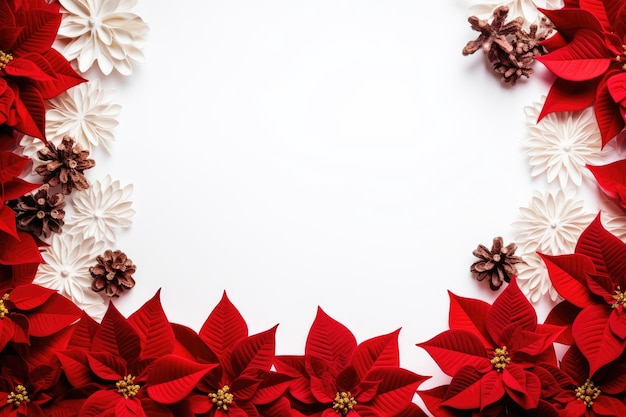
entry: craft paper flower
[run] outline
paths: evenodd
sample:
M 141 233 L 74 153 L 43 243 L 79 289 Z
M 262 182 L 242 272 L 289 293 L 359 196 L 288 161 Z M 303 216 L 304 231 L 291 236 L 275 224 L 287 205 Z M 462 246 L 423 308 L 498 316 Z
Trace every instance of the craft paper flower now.
M 149 28 L 142 19 L 130 11 L 136 4 L 136 0 L 108 0 L 104 2 L 96 0 L 58 0 L 63 8 L 63 18 L 58 33 L 58 38 L 63 44 L 62 52 L 70 61 L 77 60 L 79 72 L 85 73 L 96 61 L 103 74 L 109 75 L 113 69 L 124 75 L 130 75 L 132 71 L 132 61 L 143 61 L 143 55 L 141 50 Z
M 130 200 L 133 190 L 132 184 L 122 187 L 119 181 L 113 181 L 108 174 L 102 181 L 95 181 L 90 188 L 74 195 L 73 200 L 75 213 L 70 224 L 66 224 L 66 230 L 88 237 L 94 237 L 98 240 L 107 240 L 113 243 L 116 239 L 116 231 L 131 226 L 131 218 L 135 212 L 131 207 L 133 202 Z
M 101 146 L 108 151 L 108 144 L 115 140 L 114 129 L 118 124 L 117 118 L 121 110 L 121 105 L 114 103 L 115 91 L 101 88 L 100 81 L 97 79 L 72 88 L 47 102 L 46 125 L 46 138 L 57 145 L 60 144 L 63 136 L 67 135 L 71 137 L 86 150 L 92 153 L 94 148 Z M 34 158 L 37 152 L 45 146 L 43 142 L 31 136 L 24 136 L 20 141 L 23 154 Z
M 580 313 L 570 316 L 573 340 L 589 363 L 588 377 L 592 377 L 597 370 L 621 356 L 626 346 L 626 294 L 626 244 L 602 227 L 599 213 L 595 219 L 585 230 L 578 241 L 575 252 L 571 254 L 554 256 L 542 254 L 554 286 L 561 296 L 568 302 L 579 309 Z
M 556 193 L 545 193 L 535 190 L 528 206 L 520 208 L 520 220 L 514 222 L 512 226 L 518 230 L 516 241 L 522 249 L 522 253 L 528 253 L 538 251 L 551 254 L 564 253 L 572 251 L 580 234 L 584 229 L 594 218 L 594 214 L 584 212 L 583 202 L 571 199 L 561 190 Z
M 601 153 L 601 139 L 599 130 L 592 110 L 588 108 L 580 111 L 552 113 L 543 118 L 538 124 L 537 122 L 545 97 L 539 102 L 534 102 L 532 106 L 523 108 L 527 118 L 528 135 L 522 142 L 531 166 L 531 176 L 536 177 L 544 174 L 549 184 L 558 178 L 560 187 L 564 189 L 571 184 L 578 186 L 582 184 L 583 174 L 589 174 L 584 165 L 591 164 L 599 164 L 602 160 Z
M 592 105 L 601 131 L 603 147 L 625 127 L 626 111 L 626 74 L 624 70 L 626 31 L 626 4 L 618 1 L 586 2 L 580 1 L 577 7 L 570 7 L 559 10 L 543 10 L 559 32 L 544 44 L 551 53 L 535 58 L 557 77 L 551 87 L 542 110 L 540 117 L 556 112 L 581 110 Z
M 44 100 L 52 98 L 85 80 L 77 74 L 63 56 L 51 47 L 56 37 L 57 30 L 61 21 L 58 4 L 51 4 L 37 0 L 27 0 L 16 2 L 0 1 L 0 27 L 2 31 L 0 38 L 0 123 L 13 127 L 18 131 L 45 140 L 45 109 Z
M 553 343 L 564 329 L 553 326 L 538 325 L 535 311 L 518 287 L 515 278 L 510 283 L 491 305 L 479 300 L 460 297 L 450 293 L 450 329 L 423 343 L 417 344 L 428 352 L 445 374 L 453 377 L 438 407 L 445 407 L 452 416 L 456 410 L 480 411 L 482 415 L 506 415 L 507 404 L 512 404 L 524 410 L 536 410 L 547 395 L 541 387 L 551 382 L 549 374 L 536 368 L 538 364 L 546 363 L 556 367 L 556 358 Z M 502 414 L 493 411 L 504 409 Z
M 558 293 L 553 287 L 547 270 L 541 258 L 535 252 L 522 255 L 523 262 L 517 265 L 518 272 L 517 279 L 520 288 L 525 295 L 529 298 L 531 302 L 536 303 L 540 301 L 544 295 L 548 294 L 551 300 L 556 301 L 559 297 Z
M 505 6 L 509 8 L 509 18 L 513 19 L 517 17 L 524 17 L 524 27 L 527 31 L 532 23 L 539 25 L 543 16 L 538 10 L 538 8 L 557 9 L 563 6 L 563 0 L 503 0 L 499 1 L 495 0 L 490 1 L 480 0 L 467 0 L 470 5 L 469 12 L 474 15 L 482 19 L 489 19 L 496 8 L 501 6 Z
M 92 279 L 88 269 L 96 262 L 96 256 L 102 252 L 104 245 L 102 241 L 94 238 L 65 233 L 53 235 L 49 245 L 41 252 L 45 263 L 40 266 L 33 282 L 47 288 L 55 290 L 75 303 L 82 309 L 86 309 L 93 315 L 100 318 L 106 309 L 105 303 L 102 297 L 91 290 Z

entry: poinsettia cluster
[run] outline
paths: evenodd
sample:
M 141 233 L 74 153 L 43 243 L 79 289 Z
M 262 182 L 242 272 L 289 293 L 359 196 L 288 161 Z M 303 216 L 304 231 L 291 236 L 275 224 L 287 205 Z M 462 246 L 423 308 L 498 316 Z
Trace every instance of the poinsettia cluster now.
M 604 228 L 598 215 L 579 237 L 574 254 L 553 255 L 541 254 L 554 286 L 563 300 L 553 308 L 543 324 L 538 323 L 536 312 L 513 280 L 491 305 L 483 301 L 463 297 L 450 293 L 450 329 L 418 345 L 428 352 L 445 374 L 451 377 L 449 384 L 418 392 L 435 417 L 470 416 L 552 416 L 581 417 L 626 415 L 626 282 L 626 244 Z M 557 343 L 567 348 L 558 361 L 555 349 Z

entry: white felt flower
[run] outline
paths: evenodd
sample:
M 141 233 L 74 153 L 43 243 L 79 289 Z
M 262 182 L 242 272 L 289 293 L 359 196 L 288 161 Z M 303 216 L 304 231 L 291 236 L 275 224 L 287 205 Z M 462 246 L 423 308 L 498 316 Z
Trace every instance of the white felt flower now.
M 544 175 L 550 184 L 557 179 L 561 188 L 565 188 L 569 185 L 581 186 L 584 176 L 591 178 L 589 171 L 585 168 L 585 164 L 600 165 L 603 159 L 601 151 L 601 138 L 598 126 L 592 109 L 588 108 L 578 112 L 559 112 L 547 114 L 538 124 L 537 121 L 545 100 L 545 95 L 542 100 L 524 108 L 527 119 L 528 132 L 527 136 L 522 142 L 531 166 L 531 175 L 535 177 Z
M 111 176 L 107 176 L 101 181 L 95 181 L 88 189 L 75 194 L 73 198 L 74 214 L 71 221 L 66 226 L 66 230 L 85 236 L 94 237 L 98 240 L 106 240 L 113 243 L 116 239 L 116 231 L 131 226 L 131 217 L 135 214 L 130 198 L 133 192 L 132 184 L 122 187 L 119 181 L 112 181 Z
M 58 0 L 62 6 L 63 18 L 58 33 L 58 38 L 62 44 L 61 52 L 70 61 L 77 60 L 79 71 L 85 73 L 96 61 L 103 74 L 107 75 L 115 69 L 124 76 L 132 73 L 132 61 L 142 62 L 143 58 L 142 48 L 149 28 L 140 17 L 130 11 L 136 4 L 136 0 Z
M 538 254 L 534 252 L 522 255 L 523 262 L 516 265 L 518 273 L 517 280 L 519 287 L 532 303 L 536 303 L 547 294 L 553 302 L 559 299 L 559 295 L 553 286 L 544 262 Z
M 46 126 L 46 136 L 48 140 L 58 145 L 61 141 L 64 135 L 68 135 L 81 145 L 83 149 L 92 152 L 95 147 L 100 146 L 108 150 L 108 144 L 114 140 L 114 129 L 119 123 L 117 119 L 122 107 L 114 102 L 115 91 L 101 88 L 100 81 L 96 78 L 94 81 L 80 84 L 47 101 Z M 44 147 L 43 141 L 30 136 L 24 136 L 19 143 L 23 148 L 22 153 L 36 160 L 36 152 Z
M 535 190 L 528 206 L 520 208 L 520 219 L 512 224 L 517 230 L 516 242 L 520 247 L 523 254 L 537 251 L 553 255 L 573 252 L 576 243 L 581 233 L 596 216 L 592 213 L 586 213 L 582 201 L 570 199 L 561 189 L 555 193 L 545 193 Z
M 493 11 L 500 6 L 505 6 L 509 7 L 508 20 L 511 20 L 517 17 L 523 17 L 525 21 L 524 26 L 527 31 L 531 24 L 535 24 L 539 25 L 543 15 L 536 8 L 553 9 L 560 9 L 563 5 L 563 0 L 494 0 L 466 0 L 470 6 L 469 11 L 471 14 L 483 19 L 491 20 Z
M 106 308 L 106 302 L 102 297 L 91 289 L 92 279 L 89 268 L 97 263 L 96 258 L 103 250 L 104 243 L 95 239 L 65 233 L 53 235 L 49 245 L 42 250 L 42 256 L 45 262 L 39 266 L 36 276 L 33 282 L 44 287 L 55 290 L 71 300 L 80 308 L 86 311 L 94 318 L 101 318 Z

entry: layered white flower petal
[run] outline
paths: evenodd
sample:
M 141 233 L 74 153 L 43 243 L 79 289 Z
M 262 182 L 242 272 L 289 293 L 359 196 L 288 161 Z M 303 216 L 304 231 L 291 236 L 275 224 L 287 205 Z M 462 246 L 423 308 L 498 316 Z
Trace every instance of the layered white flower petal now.
M 549 276 L 548 271 L 543 261 L 537 253 L 529 253 L 521 256 L 524 262 L 516 265 L 518 273 L 517 278 L 517 282 L 520 288 L 531 302 L 536 303 L 547 294 L 552 301 L 557 301 L 560 297 L 556 290 L 553 286 Z
M 119 181 L 112 181 L 111 177 L 107 175 L 103 180 L 93 182 L 89 188 L 73 196 L 74 215 L 70 221 L 66 223 L 65 230 L 88 237 L 94 237 L 98 240 L 106 240 L 114 243 L 116 239 L 116 231 L 128 227 L 132 224 L 131 219 L 135 212 L 130 199 L 133 192 L 132 184 L 122 187 Z
M 545 95 L 542 100 L 524 108 L 527 119 L 528 133 L 522 144 L 528 156 L 532 177 L 545 176 L 549 184 L 557 180 L 562 189 L 573 186 L 580 186 L 584 178 L 592 178 L 585 166 L 589 164 L 596 165 L 601 164 L 605 154 L 601 151 L 601 138 L 598 126 L 592 109 L 588 108 L 578 112 L 561 112 L 548 114 L 537 124 L 537 120 L 545 101 Z
M 538 8 L 549 9 L 559 9 L 563 7 L 563 0 L 504 0 L 500 1 L 494 0 L 490 1 L 480 0 L 466 0 L 469 6 L 469 12 L 474 15 L 482 19 L 490 20 L 495 9 L 501 6 L 506 6 L 509 8 L 508 21 L 518 17 L 523 17 L 525 21 L 524 27 L 527 31 L 532 23 L 539 25 L 543 16 L 538 10 Z
M 517 231 L 516 243 L 520 246 L 522 253 L 540 252 L 554 255 L 573 252 L 579 236 L 594 218 L 595 214 L 586 212 L 582 201 L 570 199 L 561 189 L 555 193 L 545 193 L 535 190 L 528 206 L 520 208 L 520 219 L 514 222 L 513 226 Z
M 108 0 L 104 1 L 86 0 L 58 0 L 63 8 L 63 18 L 58 33 L 58 38 L 62 44 L 61 52 L 69 61 L 76 60 L 78 64 L 78 70 L 83 73 L 89 70 L 95 61 L 103 74 L 109 75 L 114 69 L 124 75 L 130 75 L 132 71 L 131 61 L 142 62 L 143 54 L 137 52 L 144 45 L 149 28 L 142 19 L 130 11 L 137 3 L 131 0 Z

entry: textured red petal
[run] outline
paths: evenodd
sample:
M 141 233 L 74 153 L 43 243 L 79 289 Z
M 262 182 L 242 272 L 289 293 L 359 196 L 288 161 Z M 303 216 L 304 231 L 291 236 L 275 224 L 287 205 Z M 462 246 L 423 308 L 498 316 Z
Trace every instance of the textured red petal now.
M 18 238 L 18 233 L 16 225 L 16 219 L 15 212 L 7 205 L 2 205 L 0 208 L 0 232 L 4 232 L 13 238 Z
M 227 297 L 225 291 L 220 301 L 210 314 L 200 330 L 199 336 L 219 357 L 226 351 L 230 351 L 236 343 L 248 336 L 248 329 L 244 319 L 239 312 Z
M 334 363 L 338 369 L 342 369 L 347 365 L 353 354 L 357 345 L 354 335 L 345 326 L 328 316 L 322 309 L 318 307 L 317 314 L 308 334 L 305 347 L 305 356 L 310 356 L 318 358 L 330 363 Z
M 72 349 L 65 352 L 57 352 L 56 354 L 62 366 L 64 372 L 68 380 L 73 387 L 82 387 L 92 382 L 92 376 L 88 361 L 87 352 L 81 349 Z
M 483 394 L 490 392 L 495 392 L 493 389 L 489 390 L 486 386 L 484 390 L 482 378 L 488 378 L 491 380 L 500 376 L 495 372 L 491 372 L 486 375 L 482 375 L 476 372 L 469 367 L 464 367 L 452 379 L 444 400 L 441 405 L 452 407 L 460 410 L 475 409 L 481 408 Z M 500 381 L 499 385 L 501 394 L 495 401 L 497 401 L 504 394 L 504 390 Z
M 598 369 L 612 361 L 621 355 L 624 349 L 625 342 L 617 338 L 610 329 L 609 322 L 609 318 L 611 311 L 610 307 L 606 305 L 591 305 L 581 311 L 574 322 L 572 329 L 573 336 L 577 346 L 588 361 L 590 366 L 590 376 L 594 374 Z
M 587 256 L 593 261 L 597 274 L 602 275 L 608 275 L 619 285 L 626 275 L 626 244 L 617 237 L 605 229 L 601 222 L 601 217 L 599 213 L 596 217 L 584 231 L 579 238 L 575 250 L 576 252 Z
M 587 165 L 587 167 L 593 175 L 602 191 L 610 197 L 619 199 L 619 202 L 624 209 L 626 209 L 626 187 L 626 159 L 599 166 Z
M 398 337 L 400 331 L 399 329 L 391 333 L 372 338 L 361 343 L 357 347 L 353 357 L 352 364 L 361 380 L 372 368 L 381 366 L 396 367 L 400 366 L 399 358 Z
M 31 183 L 20 178 L 15 178 L 8 182 L 3 184 L 3 195 L 2 195 L 5 200 L 10 200 L 15 199 L 29 193 L 42 185 L 40 184 Z
M 265 405 L 275 401 L 285 393 L 289 386 L 291 381 L 290 377 L 286 375 L 273 372 L 266 372 L 259 374 L 262 378 L 262 382 L 257 388 L 250 401 L 256 405 Z
M 479 338 L 471 332 L 464 330 L 451 330 L 443 332 L 426 342 L 417 345 L 427 351 L 446 375 L 454 376 L 462 367 L 471 366 L 482 372 L 491 369 L 492 365 L 487 355 L 486 350 Z
M 52 297 L 56 292 L 47 288 L 45 288 L 35 284 L 28 284 L 26 285 L 18 286 L 11 291 L 9 298 L 12 304 L 19 310 L 31 310 L 42 305 Z
M 403 410 L 410 404 L 419 385 L 428 378 L 401 368 L 379 368 L 373 370 L 368 376 L 368 380 L 379 381 L 377 393 L 372 400 L 369 405 L 381 415 L 395 415 Z
M 501 334 L 509 325 L 514 325 L 524 330 L 535 331 L 537 324 L 537 316 L 533 307 L 521 291 L 518 286 L 515 279 L 512 279 L 508 286 L 504 289 L 496 299 L 487 313 L 486 320 L 486 326 L 489 334 L 496 343 L 500 343 Z
M 109 303 L 107 310 L 92 342 L 91 352 L 104 352 L 120 356 L 126 360 L 126 363 L 135 363 L 139 358 L 141 349 L 141 345 L 139 337 L 133 328 L 119 312 L 113 303 Z
M 560 34 L 570 41 L 574 36 L 577 30 L 584 28 L 589 29 L 597 33 L 601 33 L 603 29 L 602 25 L 594 15 L 588 11 L 578 8 L 567 8 L 552 10 L 539 8 L 540 12 L 547 16 L 550 21 L 554 24 Z
M 596 303 L 593 293 L 588 288 L 586 284 L 588 275 L 596 270 L 592 260 L 587 255 L 579 254 L 559 255 L 555 256 L 543 254 L 539 254 L 543 260 L 547 268 L 552 283 L 558 294 L 570 303 L 580 308 Z
M 54 293 L 42 306 L 33 310 L 28 314 L 29 320 L 29 331 L 31 336 L 41 337 L 51 335 L 72 324 L 78 321 L 81 315 L 81 311 L 73 302 L 57 293 Z
M 49 99 L 55 97 L 62 92 L 79 84 L 86 81 L 85 79 L 78 74 L 76 72 L 65 58 L 60 53 L 53 49 L 49 50 L 41 54 L 53 70 L 55 74 L 55 78 L 48 81 L 40 81 L 34 80 L 30 82 L 40 93 L 44 99 Z
M 39 264 L 44 262 L 43 258 L 42 258 L 37 244 L 33 237 L 29 234 L 24 232 L 18 232 L 19 239 L 14 238 L 6 234 L 0 234 L 0 264 L 7 265 L 14 265 L 35 263 Z
M 14 98 L 13 107 L 17 116 L 17 120 L 13 125 L 19 132 L 36 137 L 41 139 L 45 137 L 45 114 L 46 112 L 44 100 L 40 92 L 31 85 L 25 84 L 18 89 L 16 86 L 14 89 Z
M 597 88 L 594 104 L 594 111 L 601 135 L 603 147 L 620 133 L 623 129 L 625 124 L 624 119 L 621 113 L 620 108 L 611 95 L 608 86 L 608 80 L 613 76 L 621 74 L 621 71 L 617 69 L 611 69 L 605 76 L 601 78 Z
M 275 335 L 277 326 L 266 331 L 246 338 L 240 341 L 233 349 L 231 359 L 231 366 L 235 376 L 240 375 L 256 375 L 257 370 L 269 371 L 274 361 L 275 349 Z
M 49 49 L 56 38 L 57 33 L 61 20 L 61 14 L 44 10 L 30 10 L 27 12 L 21 13 L 16 16 L 18 19 L 17 24 L 23 28 L 11 51 L 17 56 L 28 53 L 41 53 Z
M 219 361 L 216 355 L 204 342 L 196 332 L 188 327 L 179 324 L 171 323 L 170 326 L 171 327 L 175 337 L 175 343 L 173 353 L 179 356 L 185 357 L 189 359 L 199 359 L 209 363 L 215 363 Z
M 537 407 L 541 393 L 541 382 L 537 376 L 524 370 L 520 367 L 516 366 L 507 366 L 502 373 L 505 389 L 509 396 L 519 405 L 525 409 L 532 409 Z
M 202 364 L 172 355 L 167 355 L 154 361 L 148 372 L 147 383 L 147 391 L 151 398 L 161 403 L 168 404 L 172 404 L 182 400 L 195 388 L 199 381 L 206 373 L 215 368 L 218 364 Z
M 578 307 L 567 301 L 562 301 L 551 309 L 545 320 L 545 324 L 550 325 L 555 325 L 561 327 L 567 327 L 555 341 L 562 344 L 571 345 L 573 342 L 571 331 L 571 326 L 574 320 L 581 309 Z
M 449 323 L 450 329 L 464 329 L 472 332 L 481 340 L 486 348 L 493 348 L 493 343 L 491 340 L 485 324 L 487 313 L 491 306 L 484 301 L 470 298 L 461 297 L 449 292 L 450 300 Z
M 564 47 L 555 50 L 545 55 L 536 57 L 549 70 L 558 77 L 570 81 L 587 81 L 598 77 L 604 74 L 608 69 L 611 63 L 611 56 L 605 45 L 603 37 L 592 30 L 582 29 L 576 32 L 571 42 Z
M 88 354 L 88 364 L 90 368 L 98 377 L 108 381 L 113 381 L 117 382 L 127 375 L 126 362 L 118 356 L 109 353 L 101 352 L 92 352 Z
M 72 336 L 70 342 L 70 346 L 87 350 L 91 347 L 92 340 L 97 331 L 99 324 L 86 313 L 84 311 L 80 320 L 73 328 Z
M 133 326 L 139 336 L 142 345 L 142 349 L 140 359 L 153 359 L 161 357 L 172 352 L 174 348 L 174 334 L 160 302 L 160 290 L 158 290 L 154 297 L 153 297 L 132 314 L 128 319 L 128 323 Z

